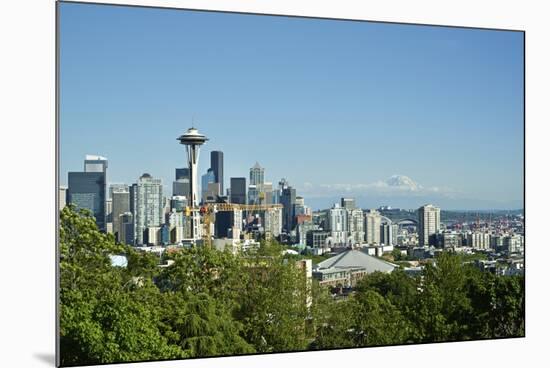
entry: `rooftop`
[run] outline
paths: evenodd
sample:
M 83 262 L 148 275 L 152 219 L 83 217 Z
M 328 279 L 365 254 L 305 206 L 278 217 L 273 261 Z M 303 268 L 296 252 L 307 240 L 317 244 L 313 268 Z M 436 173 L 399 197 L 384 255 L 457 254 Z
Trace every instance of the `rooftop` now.
M 93 161 L 102 160 L 102 161 L 107 160 L 107 158 L 102 156 L 96 155 L 92 155 L 86 154 L 85 156 L 85 160 L 89 160 Z
M 348 269 L 363 268 L 369 273 L 378 271 L 387 273 L 393 271 L 398 266 L 369 255 L 360 250 L 352 249 L 322 261 L 314 267 L 319 270 L 333 268 Z

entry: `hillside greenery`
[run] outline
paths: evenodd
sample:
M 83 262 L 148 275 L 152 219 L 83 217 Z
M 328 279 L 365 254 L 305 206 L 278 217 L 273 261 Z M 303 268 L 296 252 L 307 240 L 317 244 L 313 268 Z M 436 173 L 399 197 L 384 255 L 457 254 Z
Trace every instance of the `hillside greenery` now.
M 328 289 L 308 280 L 293 258 L 282 256 L 282 246 L 273 242 L 262 242 L 259 249 L 238 255 L 201 247 L 186 248 L 167 256 L 175 262 L 170 267 L 158 268 L 158 257 L 116 243 L 112 235 L 101 233 L 89 213 L 66 206 L 60 214 L 60 328 L 61 362 L 62 366 L 274 352 L 464 340 L 524 336 L 524 281 L 522 277 L 498 277 L 466 265 L 456 256 L 444 254 L 437 259 L 436 265 L 428 265 L 421 277 L 411 278 L 399 269 L 390 274 L 374 273 L 361 280 L 353 294 L 346 298 L 334 298 Z M 127 255 L 128 267 L 112 267 L 109 255 Z

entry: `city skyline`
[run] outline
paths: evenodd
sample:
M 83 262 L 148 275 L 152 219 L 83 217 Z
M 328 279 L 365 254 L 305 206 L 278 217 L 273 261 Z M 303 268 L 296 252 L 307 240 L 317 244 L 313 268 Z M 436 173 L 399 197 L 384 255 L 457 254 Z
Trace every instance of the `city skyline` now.
M 57 307 L 56 364 L 65 366 L 166 360 L 525 337 L 525 291 L 524 132 L 524 32 L 373 22 L 61 2 L 56 5 L 57 145 Z
M 394 175 L 386 180 L 358 186 L 365 188 L 371 188 L 382 190 L 383 195 L 371 198 L 369 203 L 365 206 L 365 197 L 360 194 L 358 196 L 345 185 L 335 185 L 332 189 L 336 190 L 331 196 L 319 197 L 320 196 L 306 197 L 303 193 L 309 194 L 307 182 L 304 189 L 293 185 L 287 181 L 297 192 L 297 196 L 304 197 L 309 207 L 315 210 L 327 210 L 342 200 L 349 198 L 358 204 L 358 208 L 371 209 L 382 207 L 399 208 L 410 210 L 429 204 L 434 203 L 448 210 L 466 211 L 515 210 L 523 210 L 522 206 L 513 206 L 504 208 L 494 207 L 470 207 L 456 208 L 441 205 L 441 200 L 437 201 L 424 193 L 432 191 L 437 194 L 438 188 L 424 188 L 409 177 L 398 175 Z M 152 175 L 152 177 L 160 180 L 166 198 L 182 195 L 181 193 L 174 194 L 173 189 L 178 173 L 183 168 L 173 168 L 173 178 L 165 178 Z M 151 175 L 149 172 L 143 172 L 136 180 L 125 182 L 118 182 L 108 181 L 107 186 L 109 190 L 116 188 L 120 185 L 130 186 L 138 181 L 142 175 Z M 231 179 L 244 179 L 247 193 L 250 180 L 246 175 L 227 178 L 224 183 L 228 184 L 226 190 L 231 188 Z M 207 168 L 204 173 L 198 173 L 203 180 L 206 173 L 212 173 L 212 168 Z M 268 177 L 264 181 L 273 184 L 278 181 Z M 200 191 L 204 195 L 204 183 L 199 185 Z M 259 164 L 256 160 L 254 165 L 246 170 L 250 171 Z M 464 199 L 455 198 L 450 199 L 464 203 Z M 408 203 L 411 205 L 399 206 L 394 203 Z M 465 203 L 476 203 L 474 199 Z M 61 188 L 69 188 L 62 184 Z M 73 172 L 80 172 L 78 169 Z M 483 204 L 489 201 L 482 201 Z M 266 168 L 259 166 L 264 170 Z
M 360 22 L 338 23 L 338 27 L 324 20 L 300 21 L 283 17 L 253 17 L 246 15 L 163 10 L 123 9 L 105 6 L 63 4 L 60 11 L 71 13 L 62 24 L 60 140 L 60 183 L 66 185 L 67 171 L 79 171 L 84 154 L 99 154 L 109 158 L 108 182 L 134 183 L 144 172 L 163 180 L 164 189 L 170 192 L 174 168 L 185 167 L 185 153 L 174 139 L 186 130 L 195 116 L 196 125 L 212 139 L 202 150 L 198 174 L 205 174 L 210 151 L 224 151 L 224 183 L 227 188 L 230 177 L 248 177 L 248 170 L 257 160 L 266 170 L 266 179 L 275 183 L 284 176 L 312 208 L 328 207 L 341 196 L 354 196 L 361 206 L 388 205 L 410 209 L 431 202 L 452 209 L 515 209 L 523 206 L 523 38 L 521 33 Z M 118 20 L 123 11 L 127 28 L 120 31 Z M 223 35 L 207 28 L 214 23 L 227 32 Z M 118 33 L 106 37 L 115 26 Z M 192 29 L 194 37 L 183 37 Z M 138 30 L 143 38 L 133 36 Z M 253 36 L 246 30 L 255 29 Z

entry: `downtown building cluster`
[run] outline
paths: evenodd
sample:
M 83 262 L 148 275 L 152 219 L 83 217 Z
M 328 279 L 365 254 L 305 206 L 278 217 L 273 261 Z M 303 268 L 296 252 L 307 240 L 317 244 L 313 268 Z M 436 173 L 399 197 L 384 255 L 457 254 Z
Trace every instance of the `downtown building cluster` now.
M 208 237 L 219 250 L 231 246 L 235 250 L 258 245 L 260 239 L 269 237 L 307 253 L 319 255 L 333 255 L 350 250 L 359 250 L 367 255 L 380 257 L 396 251 L 413 262 L 434 258 L 437 253 L 445 250 L 467 253 L 483 252 L 489 256 L 487 262 L 478 264 L 483 268 L 496 268 L 499 262 L 512 263 L 511 268 L 522 271 L 523 265 L 524 239 L 523 219 L 517 216 L 487 223 L 471 222 L 441 222 L 441 208 L 428 204 L 415 210 L 409 210 L 396 217 L 390 206 L 364 210 L 357 206 L 354 198 L 344 197 L 330 208 L 314 212 L 297 192 L 284 178 L 275 185 L 266 179 L 265 169 L 257 162 L 249 169 L 249 177 L 230 177 L 228 189 L 224 187 L 224 156 L 222 151 L 210 151 L 210 168 L 201 176 L 200 195 L 195 202 L 201 211 L 218 206 L 226 210 L 214 211 L 212 221 L 206 221 L 207 216 L 194 220 L 192 195 L 200 191 L 192 188 L 191 167 L 176 168 L 170 196 L 164 192 L 162 180 L 146 173 L 130 184 L 107 184 L 108 161 L 104 156 L 85 156 L 83 172 L 68 172 L 68 188 L 60 188 L 60 208 L 67 202 L 91 212 L 100 230 L 114 234 L 118 242 L 140 247 L 194 244 L 197 237 Z M 335 267 L 332 271 L 323 270 L 323 276 L 332 277 L 340 271 Z
M 59 196 L 61 209 L 69 202 L 78 209 L 86 209 L 93 215 L 100 230 L 104 232 L 113 233 L 118 242 L 135 246 L 166 245 L 182 245 L 191 239 L 191 181 L 189 168 L 176 168 L 171 197 L 165 193 L 162 180 L 144 172 L 133 184 L 108 184 L 107 178 L 108 166 L 108 158 L 88 154 L 85 158 L 83 171 L 68 173 L 68 187 L 61 187 Z M 308 207 L 303 205 L 303 199 L 296 196 L 296 192 L 283 178 L 276 188 L 264 179 L 265 170 L 257 162 L 250 170 L 247 186 L 247 177 L 230 177 L 230 187 L 224 190 L 223 161 L 223 151 L 211 151 L 210 156 L 210 167 L 201 178 L 200 205 L 229 203 L 239 205 L 258 205 L 281 204 L 281 206 L 261 211 L 235 210 L 216 213 L 210 233 L 216 238 L 229 238 L 234 241 L 240 240 L 246 231 L 254 240 L 267 233 L 277 238 L 294 227 L 294 219 L 296 215 L 312 214 Z
M 264 211 L 248 211 L 238 210 L 216 213 L 211 233 L 216 238 L 242 239 L 244 233 L 251 234 L 255 240 L 268 233 L 284 243 L 310 249 L 313 253 L 322 254 L 340 248 L 368 248 L 370 253 L 378 255 L 392 251 L 395 246 L 421 259 L 420 254 L 433 252 L 434 248 L 455 248 L 466 247 L 478 250 L 494 250 L 511 254 L 523 252 L 524 240 L 521 230 L 499 223 L 485 224 L 483 228 L 461 224 L 459 228 L 442 224 L 440 208 L 429 204 L 420 207 L 407 219 L 394 221 L 385 215 L 387 208 L 363 210 L 356 205 L 354 198 L 343 198 L 329 209 L 314 212 L 306 205 L 304 197 L 296 195 L 296 190 L 285 179 L 281 179 L 275 188 L 271 182 L 265 180 L 265 170 L 257 161 L 249 170 L 248 184 L 246 177 L 231 177 L 229 186 L 224 192 L 224 156 L 222 151 L 211 151 L 210 156 L 210 167 L 201 178 L 201 193 L 200 204 L 227 203 L 242 205 L 280 204 L 282 208 L 274 208 Z M 100 230 L 113 233 L 119 242 L 134 245 L 158 245 L 181 244 L 190 237 L 190 168 L 176 168 L 171 197 L 164 194 L 162 180 L 145 173 L 132 184 L 107 184 L 108 161 L 105 157 L 86 155 L 83 172 L 68 172 L 68 188 L 61 188 L 60 198 L 61 207 L 67 202 L 88 210 L 93 214 Z

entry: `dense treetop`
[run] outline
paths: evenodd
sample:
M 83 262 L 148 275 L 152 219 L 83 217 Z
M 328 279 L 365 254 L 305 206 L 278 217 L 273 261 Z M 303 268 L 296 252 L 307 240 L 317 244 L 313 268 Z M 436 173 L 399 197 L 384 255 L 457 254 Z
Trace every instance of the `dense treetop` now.
M 61 298 L 60 320 L 61 362 L 63 366 L 120 362 L 348 347 L 353 347 L 524 336 L 524 280 L 522 276 L 499 277 L 464 264 L 460 258 L 446 253 L 437 258 L 435 265 L 428 265 L 420 277 L 412 278 L 399 269 L 389 274 L 373 273 L 361 280 L 354 293 L 346 298 L 334 298 L 328 289 L 307 281 L 304 272 L 294 264 L 294 257 L 282 256 L 282 246 L 274 242 L 263 242 L 258 250 L 236 255 L 203 247 L 186 248 L 167 256 L 175 262 L 170 267 L 158 268 L 159 256 L 135 251 L 130 247 L 116 244 L 112 235 L 101 233 L 89 213 L 67 206 L 61 212 L 60 246 Z M 111 266 L 109 255 L 124 254 L 129 260 L 126 268 Z

